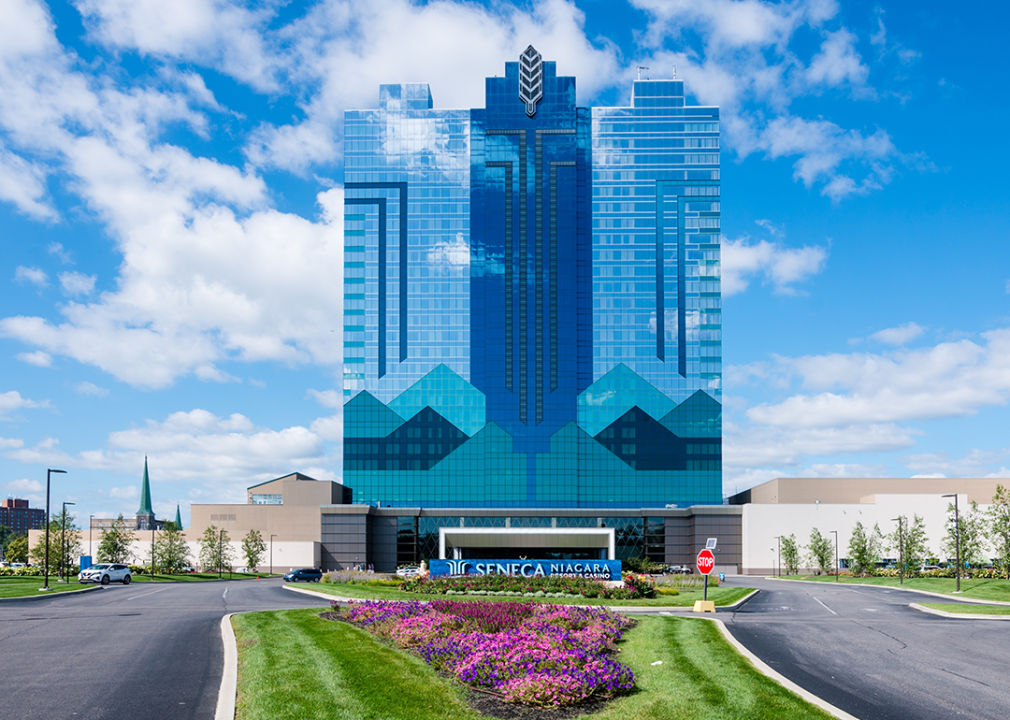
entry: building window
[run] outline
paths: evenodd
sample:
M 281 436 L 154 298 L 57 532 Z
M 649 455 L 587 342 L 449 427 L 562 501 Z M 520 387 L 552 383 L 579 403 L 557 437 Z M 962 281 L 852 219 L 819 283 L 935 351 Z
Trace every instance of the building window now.
M 283 505 L 283 498 L 282 494 L 252 494 L 252 504 L 257 505 Z

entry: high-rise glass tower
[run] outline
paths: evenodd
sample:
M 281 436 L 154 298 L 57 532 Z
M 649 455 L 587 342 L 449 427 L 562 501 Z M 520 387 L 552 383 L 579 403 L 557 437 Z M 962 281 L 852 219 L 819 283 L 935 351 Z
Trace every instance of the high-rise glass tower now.
M 721 502 L 721 370 L 719 108 L 686 105 L 682 80 L 636 80 L 630 107 L 577 107 L 574 77 L 562 76 L 530 46 L 500 77 L 487 78 L 484 109 L 437 110 L 425 84 L 382 85 L 379 108 L 345 113 L 344 483 L 353 488 L 356 502 L 429 507 L 636 508 Z

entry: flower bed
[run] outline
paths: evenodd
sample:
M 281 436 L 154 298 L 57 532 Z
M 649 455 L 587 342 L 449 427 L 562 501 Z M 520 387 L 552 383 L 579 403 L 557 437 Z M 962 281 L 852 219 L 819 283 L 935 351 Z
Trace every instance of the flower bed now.
M 402 591 L 426 594 L 445 595 L 463 594 L 472 595 L 521 596 L 537 598 L 550 597 L 572 597 L 622 599 L 634 599 L 655 596 L 655 583 L 649 576 L 629 574 L 624 574 L 623 585 L 612 587 L 599 581 L 580 578 L 553 576 L 531 578 L 505 575 L 474 575 L 446 576 L 435 578 L 423 577 L 409 578 L 401 586 Z
M 343 618 L 418 654 L 435 669 L 451 674 L 463 682 L 501 695 L 505 700 L 541 707 L 570 705 L 595 697 L 607 697 L 630 691 L 634 685 L 633 672 L 612 658 L 614 645 L 635 621 L 604 609 L 528 603 L 501 603 L 481 601 L 436 600 L 429 603 L 393 601 L 351 603 L 340 612 Z

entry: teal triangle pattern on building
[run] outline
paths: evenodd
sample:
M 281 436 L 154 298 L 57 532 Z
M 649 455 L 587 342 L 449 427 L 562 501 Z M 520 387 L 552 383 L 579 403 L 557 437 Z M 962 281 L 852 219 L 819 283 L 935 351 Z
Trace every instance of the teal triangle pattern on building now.
M 578 424 L 589 435 L 594 436 L 622 416 L 633 407 L 637 406 L 655 420 L 661 420 L 676 407 L 676 403 L 621 362 L 581 393 L 578 398 Z
M 144 469 L 140 502 L 140 506 L 136 515 L 153 515 L 150 487 L 147 456 L 145 455 Z
M 388 436 L 403 424 L 404 419 L 372 395 L 365 390 L 356 395 L 344 405 L 343 429 L 345 438 L 383 438 Z
M 469 436 L 472 437 L 486 425 L 486 402 L 485 395 L 444 364 L 440 364 L 390 402 L 387 406 L 407 421 L 426 407 L 430 407 Z
M 699 390 L 692 395 L 660 420 L 664 426 L 680 438 L 721 437 L 722 433 L 721 418 L 722 405 L 704 391 Z

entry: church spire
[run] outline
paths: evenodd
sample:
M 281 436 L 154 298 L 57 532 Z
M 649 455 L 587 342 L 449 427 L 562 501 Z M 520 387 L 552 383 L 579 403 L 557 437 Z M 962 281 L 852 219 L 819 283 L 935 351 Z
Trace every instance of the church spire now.
M 177 503 L 177 510 L 175 519 L 175 523 L 176 529 L 181 530 L 183 529 L 180 508 Z
M 149 478 L 147 457 L 145 454 L 145 459 L 143 479 L 140 503 L 140 507 L 137 512 L 137 516 L 144 515 L 148 515 L 153 516 L 153 511 L 151 501 L 150 483 Z

